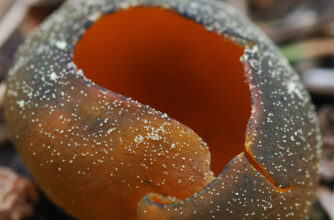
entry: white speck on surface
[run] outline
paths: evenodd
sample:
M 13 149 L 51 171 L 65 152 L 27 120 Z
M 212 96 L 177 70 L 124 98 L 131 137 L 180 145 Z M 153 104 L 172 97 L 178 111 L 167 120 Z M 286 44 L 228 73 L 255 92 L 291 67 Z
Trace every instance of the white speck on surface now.
M 64 41 L 57 41 L 56 43 L 56 47 L 61 50 L 65 50 L 67 46 L 67 43 Z
M 56 73 L 54 72 L 53 71 L 50 75 L 50 79 L 54 81 L 56 81 L 58 78 Z
M 23 100 L 18 101 L 16 102 L 17 104 L 20 108 L 24 108 L 25 104 L 25 101 Z

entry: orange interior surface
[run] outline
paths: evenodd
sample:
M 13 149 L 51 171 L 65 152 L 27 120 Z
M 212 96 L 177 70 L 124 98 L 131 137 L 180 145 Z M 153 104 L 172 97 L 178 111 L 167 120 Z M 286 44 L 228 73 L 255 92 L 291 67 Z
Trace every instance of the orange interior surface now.
M 201 136 L 208 145 L 211 153 L 211 168 L 217 176 L 229 161 L 238 154 L 244 151 L 246 125 L 251 112 L 249 88 L 244 79 L 243 64 L 239 61 L 245 49 L 215 33 L 207 31 L 203 26 L 172 11 L 159 8 L 152 8 L 136 7 L 103 16 L 88 29 L 81 40 L 77 43 L 74 53 L 74 61 L 78 68 L 83 70 L 85 76 L 101 86 L 152 107 L 164 113 L 188 126 Z

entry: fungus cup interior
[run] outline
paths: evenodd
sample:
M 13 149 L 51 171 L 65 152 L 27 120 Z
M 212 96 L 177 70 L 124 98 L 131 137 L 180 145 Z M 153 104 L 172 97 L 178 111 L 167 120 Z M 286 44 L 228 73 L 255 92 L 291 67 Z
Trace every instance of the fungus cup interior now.
M 244 70 L 240 58 L 244 52 L 244 48 L 215 33 L 207 31 L 203 26 L 172 11 L 159 8 L 151 8 L 137 7 L 126 10 L 122 10 L 103 16 L 88 29 L 76 46 L 73 59 L 78 68 L 83 70 L 86 77 L 102 87 L 131 98 L 165 113 L 194 130 L 208 144 L 211 155 L 211 169 L 217 176 L 232 158 L 244 151 L 246 125 L 251 112 L 249 88 L 244 78 Z

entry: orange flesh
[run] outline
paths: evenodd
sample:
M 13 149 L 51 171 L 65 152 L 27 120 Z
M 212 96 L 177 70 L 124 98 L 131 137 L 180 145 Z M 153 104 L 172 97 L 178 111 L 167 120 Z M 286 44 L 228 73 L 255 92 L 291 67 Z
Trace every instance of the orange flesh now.
M 295 186 L 281 188 L 276 185 L 274 181 L 269 175 L 265 168 L 264 168 L 262 164 L 258 163 L 257 163 L 251 150 L 247 145 L 250 143 L 246 143 L 246 148 L 244 152 L 245 153 L 245 157 L 255 170 L 259 171 L 264 177 L 273 187 L 277 192 L 286 192 L 291 190 L 295 188 Z
M 155 195 L 151 195 L 153 196 L 150 196 L 150 200 L 158 204 L 165 205 L 174 203 L 176 200 L 172 200 L 168 201 L 167 199 L 163 200 L 162 197 L 159 197 Z
M 211 169 L 217 176 L 229 161 L 244 150 L 246 124 L 250 116 L 250 99 L 248 86 L 245 82 L 243 68 L 240 58 L 244 52 L 243 48 L 217 34 L 208 32 L 204 27 L 171 11 L 158 8 L 149 8 L 137 7 L 103 16 L 88 29 L 81 40 L 77 43 L 74 53 L 74 61 L 78 68 L 83 70 L 85 76 L 100 86 L 139 101 L 169 115 L 192 129 L 203 138 L 208 145 L 211 153 Z

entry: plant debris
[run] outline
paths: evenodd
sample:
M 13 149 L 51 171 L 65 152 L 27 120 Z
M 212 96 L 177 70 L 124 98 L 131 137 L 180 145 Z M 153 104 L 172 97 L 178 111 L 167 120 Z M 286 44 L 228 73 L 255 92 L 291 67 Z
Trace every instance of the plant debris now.
M 19 220 L 28 217 L 32 216 L 34 213 L 34 204 L 38 201 L 39 197 L 37 191 L 35 187 L 31 181 L 18 175 L 9 169 L 7 168 L 0 167 L 0 220 Z

